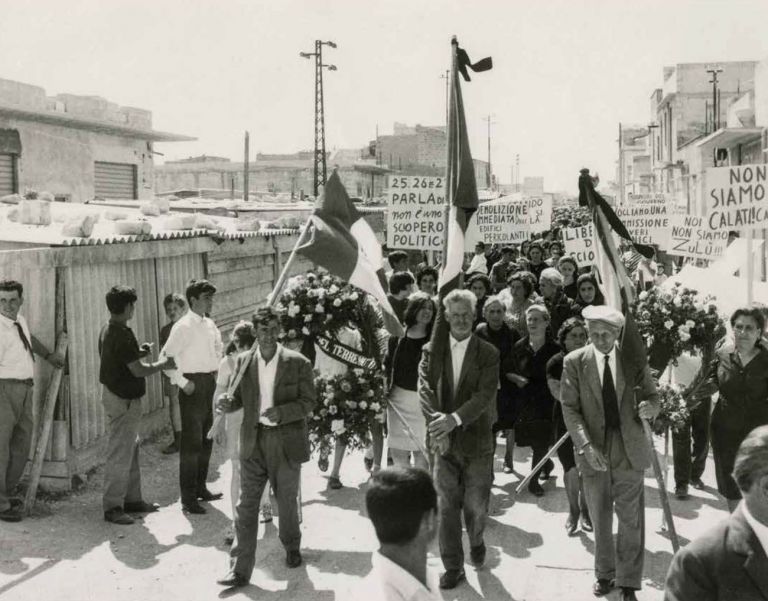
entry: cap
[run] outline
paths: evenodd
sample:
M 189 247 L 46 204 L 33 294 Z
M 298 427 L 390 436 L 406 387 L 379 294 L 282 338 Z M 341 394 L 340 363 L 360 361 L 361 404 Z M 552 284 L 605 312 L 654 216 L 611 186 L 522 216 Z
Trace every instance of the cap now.
M 612 327 L 619 329 L 623 327 L 625 322 L 624 315 L 619 311 L 608 306 L 603 305 L 597 306 L 592 305 L 584 308 L 582 312 L 582 317 L 588 322 L 602 322 Z

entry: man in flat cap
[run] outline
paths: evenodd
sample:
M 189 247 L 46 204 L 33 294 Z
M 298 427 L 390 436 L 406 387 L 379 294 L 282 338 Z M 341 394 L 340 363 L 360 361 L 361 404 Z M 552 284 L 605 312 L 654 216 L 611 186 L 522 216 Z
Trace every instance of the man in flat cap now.
M 582 310 L 591 343 L 565 356 L 561 393 L 564 419 L 577 453 L 577 465 L 582 475 L 587 503 L 594 526 L 596 582 L 593 587 L 594 596 L 604 596 L 616 585 L 621 589 L 620 600 L 636 601 L 635 591 L 641 588 L 644 552 L 644 471 L 650 464 L 651 450 L 639 418 L 654 419 L 659 411 L 658 395 L 648 367 L 634 368 L 616 345 L 624 323 L 624 315 L 608 306 L 591 306 Z M 614 510 L 618 519 L 618 538 L 614 549 L 612 528 Z

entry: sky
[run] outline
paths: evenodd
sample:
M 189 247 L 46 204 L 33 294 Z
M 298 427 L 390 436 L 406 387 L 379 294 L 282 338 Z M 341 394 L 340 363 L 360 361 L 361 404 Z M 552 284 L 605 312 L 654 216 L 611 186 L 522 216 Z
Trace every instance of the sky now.
M 152 110 L 154 129 L 195 136 L 197 142 L 157 144 L 167 161 L 206 153 L 242 161 L 244 130 L 250 131 L 251 152 L 288 153 L 313 147 L 314 74 L 312 62 L 299 57 L 299 51 L 313 51 L 315 39 L 335 41 L 337 49 L 324 47 L 324 62 L 336 64 L 338 71 L 324 73 L 327 149 L 363 147 L 379 133 L 391 134 L 394 121 L 431 126 L 445 123 L 445 80 L 440 77 L 450 65 L 450 38 L 454 34 L 473 60 L 492 55 L 494 70 L 476 75 L 463 88 L 469 134 L 474 157 L 487 160 L 487 115 L 491 115 L 491 160 L 500 183 L 509 183 L 516 154 L 520 155 L 520 177 L 544 176 L 546 190 L 575 192 L 579 169 L 587 166 L 605 181 L 614 179 L 619 122 L 648 124 L 651 92 L 662 85 L 662 67 L 678 63 L 768 59 L 767 0 L 636 0 L 536 0 L 383 0 L 250 0 L 29 0 L 4 3 L 0 31 L 0 77 L 42 86 L 49 96 L 64 93 L 102 96 L 121 105 Z

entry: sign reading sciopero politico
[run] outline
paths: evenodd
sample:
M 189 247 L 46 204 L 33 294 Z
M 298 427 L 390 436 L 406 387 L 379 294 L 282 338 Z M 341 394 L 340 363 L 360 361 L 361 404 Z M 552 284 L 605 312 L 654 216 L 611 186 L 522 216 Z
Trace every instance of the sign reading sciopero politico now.
M 676 214 L 670 216 L 670 245 L 666 252 L 669 254 L 698 259 L 716 260 L 723 256 L 728 243 L 728 229 L 711 230 L 707 218 L 693 215 Z
M 445 177 L 405 176 L 389 176 L 387 196 L 388 202 L 387 245 L 389 249 L 442 250 L 444 234 L 445 204 Z
M 706 171 L 705 197 L 707 205 L 707 222 L 710 229 L 747 230 L 762 229 L 768 227 L 768 164 L 755 164 L 738 166 L 710 168 Z
M 596 255 L 594 247 L 593 232 L 593 226 L 591 223 L 584 226 L 563 229 L 564 254 L 574 258 L 580 267 L 593 264 L 596 264 Z
M 669 217 L 666 199 L 663 195 L 643 195 L 636 197 L 631 197 L 629 202 L 624 205 L 616 207 L 615 212 L 618 217 L 622 221 L 635 242 L 643 244 L 655 244 L 665 250 L 669 245 Z

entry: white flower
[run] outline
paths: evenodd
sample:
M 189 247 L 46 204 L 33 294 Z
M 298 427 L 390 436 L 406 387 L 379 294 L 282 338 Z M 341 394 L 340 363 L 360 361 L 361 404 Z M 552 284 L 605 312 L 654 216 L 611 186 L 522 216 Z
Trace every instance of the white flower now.
M 312 315 L 308 314 L 304 316 L 304 321 L 305 323 L 309 323 L 311 322 L 313 318 Z
M 359 298 L 359 296 L 357 292 L 352 292 L 349 297 L 350 300 L 355 301 Z
M 679 333 L 679 334 L 681 341 L 686 342 L 690 340 L 691 336 L 687 331 L 683 331 Z
M 340 298 L 336 298 L 335 300 L 334 298 L 333 305 L 335 307 L 340 307 L 342 304 L 342 302 Z
M 678 326 L 678 332 L 682 332 L 689 333 L 689 331 L 690 327 L 685 324 Z
M 353 372 L 356 376 L 361 376 L 364 374 L 364 370 L 361 368 L 355 368 L 354 367 Z
M 332 415 L 335 415 L 338 411 L 336 405 L 331 405 L 328 409 L 328 413 Z
M 318 439 L 319 438 L 317 434 L 313 432 L 309 434 L 309 438 L 310 442 L 316 442 Z
M 366 393 L 366 395 L 369 399 L 370 398 L 374 397 L 374 392 L 372 390 L 368 390 Z
M 322 304 L 321 303 L 317 303 L 314 310 L 317 313 L 324 313 L 324 308 Z
M 338 286 L 334 284 L 332 285 L 331 285 L 329 289 L 329 293 L 334 294 L 336 294 L 339 290 Z
M 291 338 L 295 338 L 297 335 L 297 333 L 295 329 L 290 329 L 288 332 L 288 337 Z
M 380 403 L 376 402 L 372 402 L 370 406 L 371 409 L 376 412 L 380 411 L 381 407 Z
M 354 401 L 347 401 L 346 405 L 347 403 L 348 408 L 353 409 L 357 409 L 358 405 L 358 403 Z
M 363 410 L 367 409 L 368 405 L 366 401 L 361 401 L 360 403 L 359 401 L 358 407 L 362 410 Z
M 324 406 L 328 407 L 330 403 L 330 399 L 327 397 L 326 397 L 323 402 Z
M 286 309 L 285 305 L 282 303 L 278 303 L 275 308 L 277 312 L 284 312 Z
M 685 325 L 688 329 L 695 327 L 695 325 L 696 325 L 694 321 L 689 319 L 690 320 L 686 320 Z
M 674 326 L 674 322 L 672 320 L 668 320 L 664 322 L 664 327 L 668 330 L 669 330 Z
M 648 295 L 648 292 L 646 291 L 642 291 L 639 295 L 639 300 L 643 301 L 647 299 Z
M 332 420 L 331 425 L 331 429 L 332 433 L 338 435 L 343 434 L 346 430 L 343 418 L 338 420 Z
M 386 419 L 384 412 L 380 412 L 375 415 L 375 419 L 381 423 L 384 423 Z
M 306 336 L 308 336 L 310 334 L 310 330 L 305 326 L 303 327 L 302 328 L 302 333 Z
M 297 315 L 301 311 L 300 306 L 295 303 L 291 300 L 288 307 L 287 312 L 290 317 L 293 317 Z
M 680 307 L 683 303 L 683 301 L 681 297 L 677 296 L 675 296 L 673 300 L 673 304 L 677 307 Z

